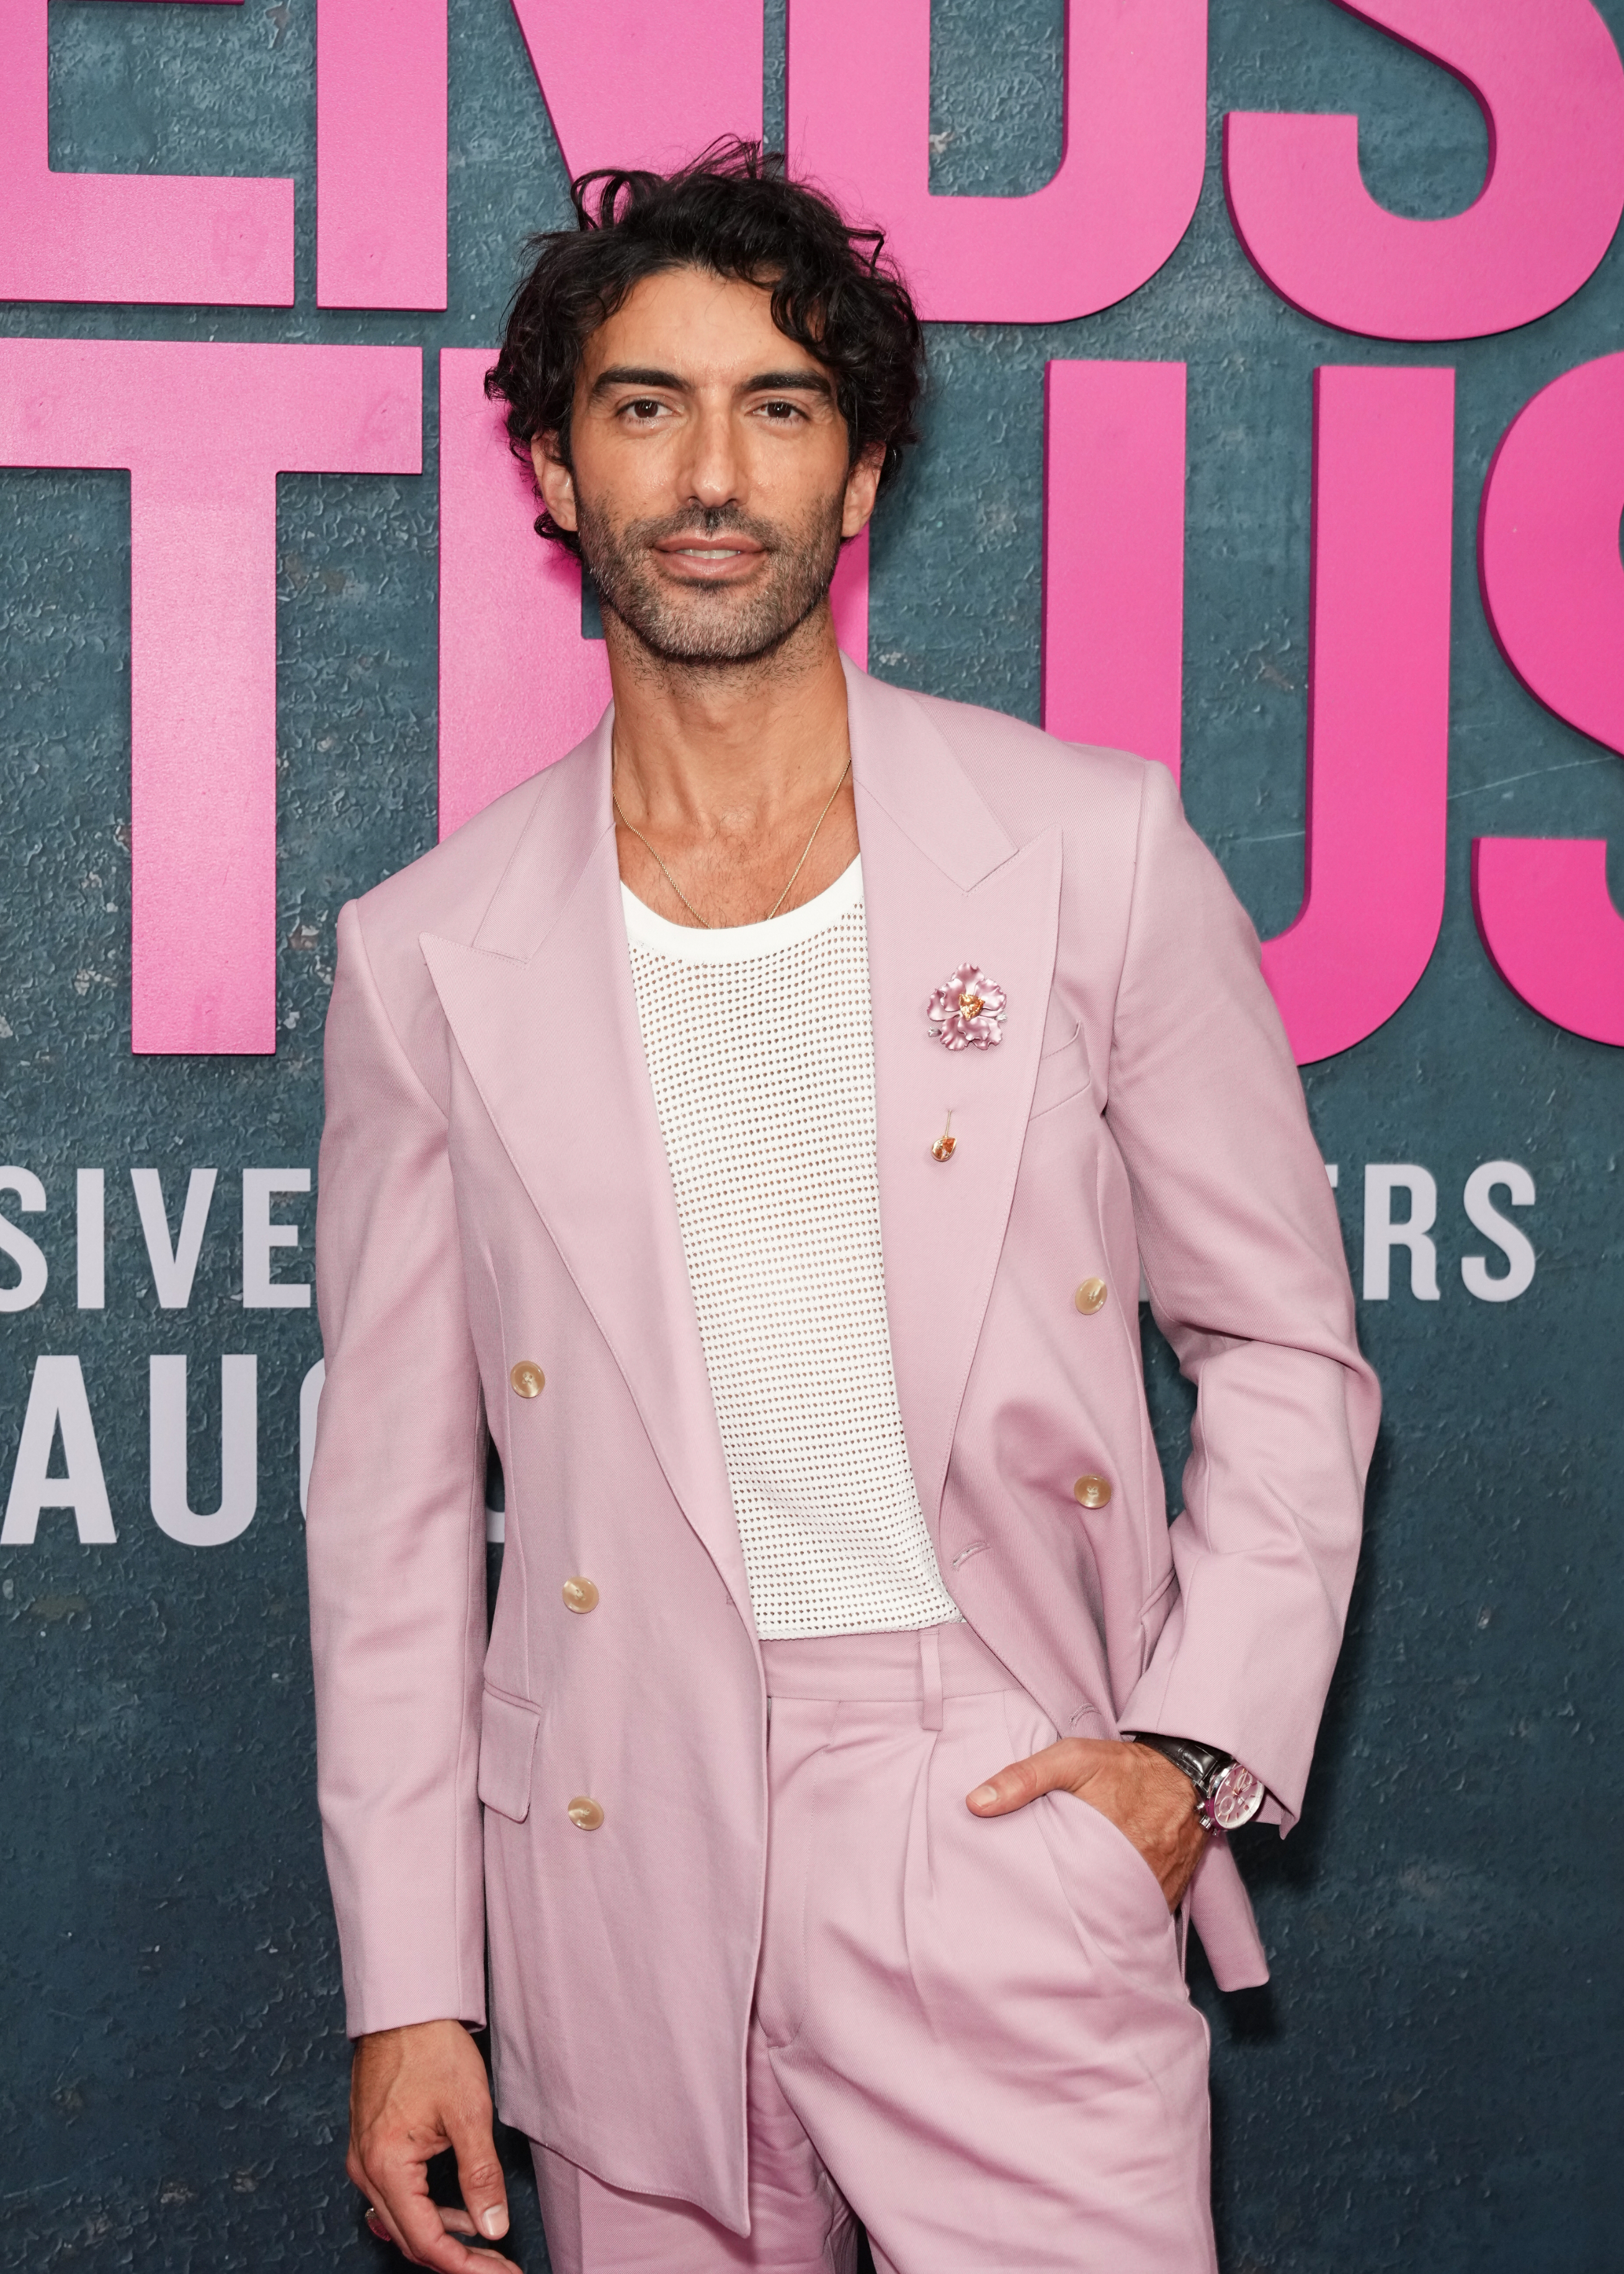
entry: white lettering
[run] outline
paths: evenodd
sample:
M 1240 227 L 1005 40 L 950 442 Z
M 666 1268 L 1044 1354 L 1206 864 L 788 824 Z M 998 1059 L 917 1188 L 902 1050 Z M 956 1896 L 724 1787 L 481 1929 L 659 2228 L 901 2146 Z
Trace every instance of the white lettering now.
M 36 1361 L 0 1539 L 0 1546 L 34 1545 L 40 1512 L 46 1508 L 72 1508 L 81 1544 L 113 1543 L 116 1534 L 79 1360 L 74 1356 L 41 1356 Z M 66 1468 L 61 1477 L 49 1474 L 49 1462 L 59 1427 Z
M 189 1303 L 218 1172 L 212 1168 L 192 1171 L 179 1231 L 171 1247 L 168 1212 L 159 1171 L 136 1168 L 131 1173 L 155 1291 L 162 1308 L 185 1309 Z
M 76 1175 L 76 1261 L 77 1304 L 79 1310 L 105 1308 L 105 1176 L 102 1169 L 79 1169 Z
M 37 1304 L 47 1285 L 49 1267 L 39 1245 L 8 1220 L 0 1216 L 0 1253 L 10 1256 L 19 1266 L 19 1278 L 13 1285 L 0 1287 L 0 1313 L 16 1313 Z M 46 1194 L 41 1180 L 28 1170 L 16 1166 L 0 1168 L 0 1192 L 16 1193 L 21 1212 L 36 1213 L 46 1209 Z
M 221 1502 L 213 1515 L 194 1514 L 189 1504 L 187 1361 L 184 1356 L 165 1356 L 149 1359 L 149 1477 L 151 1513 L 162 1532 L 183 1544 L 200 1547 L 220 1546 L 239 1536 L 254 1518 L 258 1495 L 257 1359 L 250 1354 L 222 1357 Z
M 1410 1293 L 1419 1299 L 1439 1300 L 1435 1244 L 1428 1235 L 1436 1219 L 1437 1182 L 1427 1170 L 1414 1164 L 1366 1163 L 1365 1176 L 1363 1292 L 1366 1299 L 1387 1299 L 1389 1295 L 1390 1262 L 1393 1247 L 1402 1246 L 1410 1252 Z M 1393 1194 L 1402 1189 L 1409 1193 L 1410 1211 L 1407 1219 L 1395 1224 L 1391 1213 Z
M 313 1462 L 320 1404 L 326 1375 L 325 1359 L 316 1362 L 305 1374 L 301 1385 L 299 1402 L 299 1498 L 302 1515 L 307 1512 L 309 1483 Z
M 308 1283 L 275 1282 L 271 1276 L 272 1249 L 298 1246 L 300 1233 L 295 1225 L 271 1221 L 270 1197 L 276 1193 L 309 1193 L 311 1180 L 309 1169 L 282 1170 L 251 1168 L 243 1171 L 243 1300 L 245 1307 L 276 1308 L 309 1308 L 312 1291 Z
M 1489 1274 L 1486 1259 L 1477 1254 L 1462 1258 L 1462 1277 L 1470 1292 L 1480 1301 L 1506 1302 L 1519 1297 L 1531 1284 L 1536 1270 L 1536 1252 L 1524 1232 L 1494 1207 L 1492 1195 L 1498 1186 L 1507 1188 L 1513 1206 L 1528 1207 L 1537 1200 L 1534 1178 L 1523 1165 L 1502 1159 L 1480 1165 L 1467 1179 L 1463 1194 L 1464 1209 L 1474 1227 L 1499 1247 L 1507 1257 L 1508 1269 L 1496 1277 Z

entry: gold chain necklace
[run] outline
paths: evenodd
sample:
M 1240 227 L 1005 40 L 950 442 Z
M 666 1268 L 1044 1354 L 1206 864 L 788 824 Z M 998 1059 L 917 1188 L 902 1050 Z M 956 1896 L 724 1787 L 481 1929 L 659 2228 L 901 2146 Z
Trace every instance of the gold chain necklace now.
M 769 922 L 778 914 L 808 858 L 820 829 L 851 772 L 851 760 L 849 757 L 782 892 L 761 922 Z M 653 845 L 624 815 L 612 787 L 612 808 L 618 821 L 628 830 L 649 852 L 683 907 L 701 929 L 716 929 L 692 906 Z

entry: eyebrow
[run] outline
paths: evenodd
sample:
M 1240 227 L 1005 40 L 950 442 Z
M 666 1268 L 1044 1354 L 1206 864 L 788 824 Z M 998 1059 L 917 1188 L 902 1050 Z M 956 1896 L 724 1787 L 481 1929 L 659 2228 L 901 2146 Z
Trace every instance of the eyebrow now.
M 743 392 L 786 392 L 797 391 L 817 394 L 832 399 L 834 391 L 829 380 L 820 373 L 801 367 L 781 372 L 770 372 L 756 375 L 747 382 Z
M 743 393 L 808 393 L 833 400 L 833 390 L 829 381 L 817 371 L 800 368 L 754 374 L 738 390 Z M 616 365 L 606 368 L 594 381 L 592 390 L 594 396 L 619 386 L 643 386 L 681 393 L 691 392 L 691 385 L 674 373 L 654 367 Z

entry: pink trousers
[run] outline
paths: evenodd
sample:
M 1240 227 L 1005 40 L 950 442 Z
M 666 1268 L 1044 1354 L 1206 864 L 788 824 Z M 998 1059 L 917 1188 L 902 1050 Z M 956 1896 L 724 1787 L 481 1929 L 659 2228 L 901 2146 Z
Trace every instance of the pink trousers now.
M 544 2146 L 535 2150 L 543 2213 L 554 2274 L 851 2274 L 857 2214 L 882 2274 L 1214 2274 L 1209 2201 L 1207 2027 L 1185 1992 L 1177 1930 L 1153 1873 L 1124 1834 L 1089 1804 L 1062 1793 L 990 1821 L 971 1816 L 965 1796 L 990 1773 L 1054 1741 L 1056 1730 L 966 1626 L 764 1644 L 770 1696 L 770 1840 L 765 1924 L 748 2059 L 751 2233 L 738 2237 L 687 2203 L 614 2190 Z

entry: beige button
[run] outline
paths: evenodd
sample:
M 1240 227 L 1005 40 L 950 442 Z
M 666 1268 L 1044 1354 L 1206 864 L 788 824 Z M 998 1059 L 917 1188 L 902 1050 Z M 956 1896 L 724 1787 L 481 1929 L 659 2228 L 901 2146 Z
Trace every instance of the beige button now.
M 1108 1480 L 1097 1474 L 1086 1473 L 1076 1479 L 1072 1488 L 1074 1498 L 1083 1506 L 1091 1510 L 1101 1508 L 1109 1503 L 1112 1496 L 1112 1487 Z
M 561 1593 L 566 1608 L 571 1612 L 584 1615 L 598 1607 L 600 1598 L 598 1589 L 590 1579 L 582 1577 L 573 1577 L 564 1583 Z
M 1075 1291 L 1074 1299 L 1075 1306 L 1079 1313 L 1089 1315 L 1098 1312 L 1105 1304 L 1108 1299 L 1108 1288 L 1105 1281 L 1098 1277 L 1089 1277 L 1079 1284 Z
M 514 1365 L 510 1372 L 510 1384 L 517 1395 L 528 1400 L 540 1395 L 545 1385 L 545 1376 L 539 1366 L 530 1360 L 521 1360 Z
M 601 1827 L 605 1818 L 601 1804 L 590 1796 L 581 1796 L 574 1798 L 568 1804 L 567 1812 L 574 1826 L 584 1831 L 593 1831 Z

